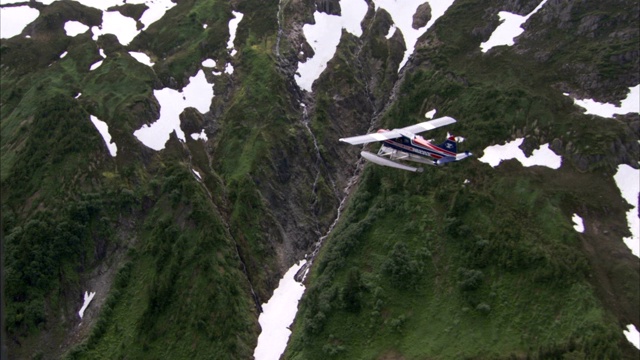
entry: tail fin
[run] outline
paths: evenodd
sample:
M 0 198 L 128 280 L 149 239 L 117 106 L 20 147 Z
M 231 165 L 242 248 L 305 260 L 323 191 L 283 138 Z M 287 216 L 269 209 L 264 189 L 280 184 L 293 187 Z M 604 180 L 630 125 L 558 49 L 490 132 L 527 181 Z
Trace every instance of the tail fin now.
M 438 145 L 439 147 L 451 152 L 456 153 L 457 153 L 457 144 L 456 137 L 454 136 L 449 136 L 443 144 Z

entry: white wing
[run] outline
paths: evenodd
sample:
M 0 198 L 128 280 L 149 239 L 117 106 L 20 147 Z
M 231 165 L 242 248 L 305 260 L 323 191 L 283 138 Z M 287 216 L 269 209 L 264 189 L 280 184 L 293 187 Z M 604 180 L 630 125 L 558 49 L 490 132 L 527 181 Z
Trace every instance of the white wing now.
M 432 130 L 436 128 L 444 126 L 455 123 L 457 121 L 451 117 L 446 116 L 436 119 L 420 123 L 403 128 L 401 129 L 416 134 L 426 131 Z
M 356 145 L 361 144 L 378 141 L 383 141 L 395 138 L 401 137 L 402 135 L 395 131 L 387 131 L 389 132 L 378 133 L 374 133 L 370 134 L 339 139 L 339 141 L 348 143 L 352 145 Z
M 400 129 L 388 131 L 388 132 L 377 133 L 338 139 L 342 142 L 346 142 L 350 144 L 355 145 L 378 141 L 383 141 L 400 137 L 404 134 L 415 134 L 451 124 L 456 122 L 456 120 L 450 117 L 444 117 L 416 124 Z

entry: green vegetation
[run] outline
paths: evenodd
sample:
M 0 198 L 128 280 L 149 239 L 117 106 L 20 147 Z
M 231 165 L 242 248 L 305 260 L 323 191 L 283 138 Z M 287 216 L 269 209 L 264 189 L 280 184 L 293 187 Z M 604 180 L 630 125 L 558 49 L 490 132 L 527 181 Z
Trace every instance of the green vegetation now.
M 367 170 L 343 220 L 327 242 L 309 279 L 309 286 L 301 305 L 286 358 L 297 359 L 348 358 L 377 358 L 393 353 L 409 358 L 490 358 L 527 355 L 537 359 L 571 353 L 589 354 L 590 358 L 616 358 L 621 356 L 619 345 L 622 335 L 615 320 L 604 311 L 588 280 L 589 267 L 568 217 L 556 204 L 569 189 L 550 193 L 545 190 L 543 182 L 532 182 L 501 172 L 496 176 L 485 164 L 486 170 L 480 166 L 436 169 L 422 177 L 372 167 Z M 474 174 L 472 185 L 461 185 L 470 170 Z
M 1 217 L 6 286 L 4 311 L 11 358 L 250 358 L 259 332 L 257 304 L 266 301 L 288 261 L 307 250 L 333 220 L 340 190 L 352 173 L 355 148 L 339 147 L 336 138 L 368 129 L 373 116 L 384 127 L 401 127 L 423 120 L 428 109 L 457 118 L 459 123 L 427 135 L 441 140 L 447 130 L 467 137 L 463 147 L 477 153 L 490 144 L 525 135 L 527 151 L 552 141 L 563 156 L 562 169 L 524 168 L 511 160 L 494 169 L 473 159 L 415 174 L 373 166 L 366 167 L 342 217 L 315 260 L 285 358 L 294 359 L 457 359 L 461 358 L 614 359 L 638 356 L 622 336 L 620 324 L 638 321 L 640 296 L 638 266 L 619 239 L 627 234 L 623 216 L 627 208 L 611 178 L 625 148 L 627 158 L 637 158 L 637 132 L 622 119 L 601 119 L 583 115 L 562 92 L 570 90 L 603 98 L 622 95 L 636 66 L 637 19 L 612 2 L 572 4 L 568 17 L 536 15 L 518 46 L 480 53 L 481 34 L 503 1 L 458 0 L 423 39 L 399 87 L 395 84 L 403 49 L 398 37 L 386 40 L 390 16 L 379 13 L 364 20 L 360 39 L 344 31 L 343 40 L 306 102 L 309 117 L 304 117 L 299 90 L 291 88 L 300 44 L 294 44 L 293 20 L 308 19 L 314 5 L 283 1 L 281 51 L 275 56 L 279 3 L 259 1 L 183 0 L 126 47 L 107 35 L 94 42 L 90 34 L 66 37 L 63 24 L 71 18 L 98 26 L 101 12 L 65 0 L 45 7 L 30 30 L 33 36 L 0 41 L 0 169 Z M 163 152 L 145 148 L 132 134 L 140 125 L 155 121 L 159 110 L 152 90 L 166 87 L 181 88 L 208 57 L 217 60 L 217 71 L 230 62 L 234 75 L 206 73 L 216 92 L 208 115 L 191 109 L 183 126 L 205 128 L 209 141 L 169 139 Z M 111 157 L 89 115 L 107 122 L 119 156 Z M 231 58 L 227 45 L 232 10 L 244 13 L 234 42 L 238 53 Z M 83 291 L 99 291 L 81 324 L 77 312 Z M 571 215 L 579 211 L 590 228 L 585 235 L 572 230 Z M 156 64 L 151 69 L 130 57 L 128 50 L 145 51 Z M 145 7 L 128 4 L 118 10 L 139 18 Z M 109 55 L 98 69 L 88 70 L 100 58 L 99 46 Z M 599 29 L 589 23 L 600 18 Z
M 247 275 L 239 250 L 246 249 L 247 264 L 274 264 L 272 250 L 260 250 L 260 216 L 237 208 L 229 211 L 227 194 L 221 179 L 209 165 L 207 152 L 191 142 L 187 148 L 172 139 L 163 153 L 153 154 L 135 139 L 132 133 L 144 123 L 155 120 L 152 93 L 164 68 L 171 68 L 177 77 L 210 52 L 198 42 L 213 35 L 215 48 L 225 50 L 229 5 L 211 0 L 194 7 L 176 6 L 176 12 L 191 9 L 201 37 L 174 40 L 187 43 L 187 51 L 180 53 L 182 65 L 172 58 L 158 64 L 159 75 L 130 57 L 122 47 L 112 46 L 102 66 L 89 73 L 89 66 L 99 59 L 98 49 L 91 37 L 81 36 L 65 41 L 69 54 L 62 60 L 59 41 L 42 47 L 41 51 L 50 51 L 51 66 L 32 67 L 25 73 L 12 62 L 21 43 L 2 43 L 1 77 L 2 217 L 6 280 L 6 329 L 11 339 L 18 339 L 23 346 L 11 343 L 11 355 L 17 357 L 46 356 L 78 358 L 149 357 L 172 357 L 247 358 L 252 354 L 258 331 L 256 310 L 249 274 L 260 280 L 262 293 L 267 293 L 264 269 L 254 266 Z M 81 344 L 65 342 L 78 327 L 77 305 L 86 289 L 99 292 L 93 303 L 95 314 L 85 315 L 82 333 L 75 335 Z M 110 157 L 101 137 L 89 118 L 92 114 L 105 121 L 119 150 L 116 158 Z M 207 180 L 201 185 L 191 172 L 191 165 L 201 169 Z M 243 220 L 256 224 L 257 228 L 238 229 Z M 240 203 L 254 196 L 250 191 L 241 195 Z M 233 198 L 243 191 L 242 187 L 230 192 Z M 203 33 L 202 22 L 208 22 L 210 31 Z M 106 47 L 110 39 L 101 39 Z M 229 219 L 234 229 L 227 229 Z
M 323 247 L 311 272 L 285 359 L 353 359 L 406 358 L 410 359 L 581 358 L 633 358 L 633 349 L 627 347 L 618 322 L 619 310 L 604 305 L 610 299 L 598 290 L 593 255 L 584 250 L 584 242 L 571 226 L 571 212 L 583 205 L 595 212 L 611 207 L 618 195 L 611 179 L 575 174 L 576 169 L 613 174 L 617 156 L 606 152 L 614 141 L 629 138 L 630 131 L 611 118 L 585 123 L 585 117 L 575 112 L 569 99 L 550 86 L 550 81 L 572 81 L 571 74 L 562 73 L 555 61 L 569 62 L 571 54 L 562 50 L 553 63 L 540 62 L 509 50 L 497 50 L 489 56 L 479 53 L 480 40 L 471 36 L 473 28 L 480 26 L 486 3 L 458 1 L 429 36 L 431 43 L 447 44 L 422 48 L 414 63 L 422 65 L 406 73 L 398 97 L 383 118 L 383 127 L 400 127 L 421 121 L 423 114 L 432 108 L 460 120 L 455 126 L 428 135 L 439 140 L 446 130 L 467 137 L 464 147 L 476 153 L 487 145 L 514 137 L 519 131 L 539 145 L 557 138 L 574 144 L 573 153 L 593 157 L 587 169 L 572 162 L 571 153 L 563 154 L 563 169 L 523 168 L 512 160 L 494 169 L 473 159 L 441 168 L 429 168 L 419 175 L 369 165 L 341 220 Z M 585 39 L 564 31 L 573 48 L 586 52 L 607 40 L 601 36 L 587 48 L 581 47 Z M 626 304 L 637 304 L 640 298 L 637 285 L 633 291 L 618 294 Z M 608 68 L 618 75 L 628 70 L 624 68 Z M 602 191 L 604 196 L 592 197 L 593 191 Z M 547 37 L 539 46 L 552 44 Z
M 253 301 L 248 297 L 249 285 L 240 269 L 235 247 L 218 214 L 210 205 L 206 194 L 193 180 L 188 170 L 181 166 L 170 166 L 165 172 L 158 190 L 158 200 L 142 225 L 136 249 L 129 252 L 129 261 L 119 272 L 114 285 L 87 342 L 74 350 L 69 357 L 74 359 L 124 357 L 129 356 L 158 358 L 168 356 L 181 358 L 196 357 L 230 358 L 247 357 L 253 352 L 257 326 Z

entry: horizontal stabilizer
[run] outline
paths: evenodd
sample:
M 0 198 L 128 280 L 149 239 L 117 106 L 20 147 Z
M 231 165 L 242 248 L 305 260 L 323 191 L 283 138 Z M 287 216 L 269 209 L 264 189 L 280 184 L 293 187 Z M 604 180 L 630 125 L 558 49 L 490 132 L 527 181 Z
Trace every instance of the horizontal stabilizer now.
M 437 160 L 436 164 L 438 165 L 442 165 L 451 162 L 459 161 L 464 159 L 470 156 L 472 156 L 472 153 L 468 152 L 463 152 L 465 153 L 457 153 L 455 157 L 453 156 L 446 156 L 441 158 Z
M 416 172 L 422 172 L 423 170 L 422 168 L 418 168 L 409 166 L 395 162 L 391 160 L 381 157 L 366 151 L 362 151 L 361 156 L 367 160 L 379 165 L 391 167 L 409 171 Z

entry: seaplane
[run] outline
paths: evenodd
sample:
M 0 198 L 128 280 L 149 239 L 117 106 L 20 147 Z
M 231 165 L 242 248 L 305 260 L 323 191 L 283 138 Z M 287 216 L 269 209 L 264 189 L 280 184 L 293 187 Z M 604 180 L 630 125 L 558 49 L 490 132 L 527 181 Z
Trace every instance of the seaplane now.
M 457 143 L 464 141 L 461 137 L 448 135 L 444 143 L 436 145 L 432 140 L 427 140 L 416 134 L 455 123 L 456 119 L 447 116 L 394 130 L 380 129 L 375 133 L 338 139 L 339 141 L 354 145 L 364 144 L 372 142 L 383 142 L 377 154 L 365 151 L 360 152 L 363 158 L 376 164 L 414 172 L 422 172 L 424 168 L 410 166 L 399 161 L 410 161 L 429 165 L 438 166 L 462 160 L 473 155 L 467 151 L 457 154 Z

